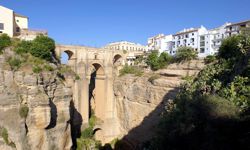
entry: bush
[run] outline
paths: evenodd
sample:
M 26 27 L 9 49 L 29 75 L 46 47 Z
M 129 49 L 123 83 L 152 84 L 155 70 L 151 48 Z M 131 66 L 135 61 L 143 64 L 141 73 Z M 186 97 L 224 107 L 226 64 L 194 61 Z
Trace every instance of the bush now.
M 10 37 L 6 34 L 1 34 L 0 37 L 0 53 L 2 53 L 2 50 L 7 47 L 11 45 L 11 41 Z
M 6 128 L 0 128 L 0 134 L 1 136 L 4 140 L 6 144 L 9 144 L 8 136 L 8 132 Z
M 54 40 L 46 36 L 39 36 L 37 37 L 33 40 L 32 45 L 30 51 L 31 54 L 36 57 L 44 59 L 48 61 L 51 61 L 53 56 L 55 56 L 54 53 L 55 55 L 54 49 L 55 51 L 55 44 Z
M 219 49 L 218 56 L 221 58 L 227 59 L 236 57 L 240 57 L 242 55 L 240 49 L 239 45 L 240 41 L 240 37 L 238 36 L 231 36 L 233 37 L 229 37 L 223 40 L 222 44 Z
M 175 60 L 178 62 L 185 61 L 189 61 L 197 58 L 198 57 L 198 53 L 191 47 L 179 47 L 177 50 L 176 57 L 175 55 Z
M 38 73 L 42 72 L 42 68 L 39 66 L 35 66 L 37 65 L 33 66 L 32 70 L 34 73 Z
M 12 57 L 7 60 L 7 61 L 10 66 L 12 70 L 16 71 L 17 70 L 21 67 L 22 62 L 19 58 L 13 57 Z
M 159 55 L 158 51 L 153 51 L 148 57 L 146 61 L 146 62 L 150 67 L 152 70 L 156 70 L 161 69 L 165 67 L 169 64 L 170 64 L 172 60 L 172 56 L 171 56 L 165 52 L 161 53 L 159 57 Z
M 208 55 L 204 60 L 206 64 L 208 64 L 214 62 L 216 60 L 216 56 L 212 55 Z
M 18 43 L 15 47 L 14 51 L 18 54 L 22 54 L 30 52 L 31 46 L 32 46 L 32 42 L 30 41 L 22 41 Z
M 44 67 L 45 71 L 53 71 L 55 69 L 53 67 L 48 64 L 45 64 Z
M 120 76 L 122 76 L 126 74 L 134 74 L 136 76 L 142 76 L 143 75 L 143 71 L 140 70 L 142 69 L 137 68 L 139 67 L 125 65 L 123 68 L 123 69 L 120 70 Z
M 21 106 L 19 110 L 19 114 L 21 118 L 27 118 L 29 110 L 29 107 L 27 106 Z

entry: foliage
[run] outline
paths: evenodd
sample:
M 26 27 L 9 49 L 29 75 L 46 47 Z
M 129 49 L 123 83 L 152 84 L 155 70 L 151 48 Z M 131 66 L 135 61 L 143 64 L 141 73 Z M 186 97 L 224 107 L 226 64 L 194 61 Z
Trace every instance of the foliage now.
M 221 58 L 227 59 L 236 57 L 240 57 L 242 55 L 240 49 L 239 45 L 240 39 L 240 37 L 238 36 L 233 36 L 228 38 L 223 41 L 221 47 L 220 45 L 218 56 Z
M 250 136 L 245 134 L 245 133 L 249 132 L 250 114 L 250 76 L 249 72 L 250 62 L 250 40 L 249 35 L 243 35 L 230 37 L 224 40 L 218 54 L 217 61 L 208 65 L 200 72 L 196 78 L 187 79 L 185 83 L 181 85 L 179 94 L 176 96 L 172 111 L 165 110 L 159 126 L 159 131 L 156 137 L 152 139 L 147 149 L 172 149 L 176 150 L 183 149 L 191 149 L 195 150 L 202 149 L 249 149 L 248 143 L 250 142 Z
M 27 118 L 29 110 L 29 107 L 25 105 L 26 106 L 21 106 L 19 110 L 19 114 L 21 118 Z
M 20 41 L 15 45 L 15 49 L 14 49 L 17 54 L 22 54 L 29 53 L 34 56 L 38 58 L 43 59 L 47 61 L 52 61 L 52 57 L 55 57 L 55 44 L 54 40 L 46 36 L 40 35 L 41 36 L 37 36 L 33 41 Z
M 176 57 L 175 55 L 175 60 L 178 62 L 185 61 L 189 61 L 197 58 L 198 57 L 198 53 L 191 47 L 179 47 L 177 50 Z
M 208 55 L 204 60 L 206 64 L 211 64 L 209 63 L 215 62 L 216 58 L 216 56 L 212 55 Z
M 126 64 L 120 71 L 120 76 L 122 76 L 126 74 L 134 74 L 136 76 L 142 76 L 143 75 L 143 71 L 140 71 L 142 70 L 138 67 L 134 66 L 129 66 Z
M 32 69 L 32 70 L 34 73 L 38 73 L 42 72 L 42 68 L 39 66 L 34 65 Z
M 54 69 L 51 65 L 47 64 L 44 65 L 44 70 L 47 71 L 54 71 Z
M 14 57 L 10 57 L 7 61 L 10 66 L 12 70 L 16 71 L 17 70 L 21 67 L 22 61 L 21 62 L 20 58 Z
M 1 136 L 4 140 L 7 145 L 9 143 L 8 136 L 8 132 L 6 128 L 2 128 L 1 126 L 0 130 L 0 134 Z
M 51 61 L 52 60 L 52 56 L 54 56 L 55 44 L 54 40 L 46 36 L 39 36 L 37 37 L 32 41 L 32 45 L 30 51 L 31 54 L 36 57 L 44 59 L 48 61 Z
M 32 42 L 30 41 L 22 41 L 18 43 L 15 47 L 14 51 L 18 54 L 22 54 L 30 52 L 30 49 L 32 45 Z
M 82 149 L 89 150 L 99 150 L 101 146 L 101 142 L 99 141 L 97 141 L 93 139 L 87 138 L 88 139 L 80 138 L 78 139 L 77 140 L 77 150 L 84 150 Z
M 81 79 L 79 75 L 77 73 L 75 76 L 75 80 L 80 80 Z
M 2 50 L 7 47 L 11 45 L 11 41 L 10 37 L 6 34 L 1 34 L 0 37 L 0 53 L 2 53 Z
M 163 68 L 169 64 L 170 64 L 171 60 L 172 62 L 172 57 L 165 52 L 161 53 L 159 57 L 159 55 L 158 51 L 153 51 L 147 58 L 146 62 L 150 67 L 153 70 L 157 70 Z
M 89 127 L 83 130 L 81 134 L 81 136 L 78 140 L 77 138 L 77 148 L 78 150 L 87 149 L 91 150 L 94 149 L 98 149 L 102 146 L 101 145 L 100 141 L 95 140 L 94 137 L 94 127 L 96 123 L 97 119 L 97 118 L 94 114 L 93 112 L 89 120 Z
M 137 65 L 141 64 L 144 60 L 143 55 L 139 55 L 137 59 L 136 57 L 135 64 Z

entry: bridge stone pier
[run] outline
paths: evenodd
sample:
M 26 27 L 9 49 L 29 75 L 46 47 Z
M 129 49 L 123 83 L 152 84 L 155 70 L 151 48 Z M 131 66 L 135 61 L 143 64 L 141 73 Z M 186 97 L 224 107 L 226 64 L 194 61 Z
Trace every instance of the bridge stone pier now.
M 89 122 L 89 118 L 92 112 L 90 111 L 93 110 L 96 117 L 100 119 L 102 123 L 97 127 L 102 128 L 96 134 L 97 138 L 103 142 L 107 142 L 119 134 L 119 129 L 118 120 L 116 117 L 115 102 L 113 90 L 113 81 L 115 76 L 117 76 L 119 68 L 125 64 L 126 56 L 122 51 L 105 49 L 86 47 L 82 46 L 62 45 L 56 45 L 56 55 L 59 56 L 64 52 L 68 55 L 69 59 L 67 65 L 69 66 L 79 75 L 80 79 L 75 81 L 72 86 L 75 107 L 81 115 L 83 120 L 83 124 L 87 124 Z

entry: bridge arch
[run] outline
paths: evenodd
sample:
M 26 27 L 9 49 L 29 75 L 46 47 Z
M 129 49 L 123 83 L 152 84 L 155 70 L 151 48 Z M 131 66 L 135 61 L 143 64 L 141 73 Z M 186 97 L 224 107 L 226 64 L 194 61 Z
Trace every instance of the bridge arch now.
M 63 50 L 60 54 L 60 60 L 62 64 L 69 64 L 71 59 L 73 58 L 74 52 L 71 50 Z
M 105 115 L 105 106 L 106 96 L 105 92 L 106 86 L 105 87 L 106 80 L 104 67 L 99 63 L 98 63 L 94 62 L 96 63 L 91 63 L 90 69 L 91 75 L 90 73 L 89 91 L 89 116 L 93 115 L 93 113 L 94 113 L 96 117 L 101 119 L 105 118 L 104 113 Z
M 115 56 L 114 54 L 113 60 L 113 64 L 118 64 L 122 65 L 122 61 L 123 61 L 122 55 L 118 54 L 116 54 Z

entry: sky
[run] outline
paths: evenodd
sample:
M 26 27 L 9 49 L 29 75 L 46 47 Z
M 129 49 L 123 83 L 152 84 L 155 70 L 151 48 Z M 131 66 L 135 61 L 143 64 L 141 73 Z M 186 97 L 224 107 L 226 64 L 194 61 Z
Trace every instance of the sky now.
M 147 38 L 160 33 L 169 34 L 173 34 L 185 28 L 204 26 L 209 29 L 217 27 L 227 22 L 236 22 L 244 20 L 250 20 L 250 0 L 166 0 L 0 0 L 0 5 L 7 7 L 18 13 L 29 17 L 29 28 L 34 29 L 45 29 L 49 31 L 49 36 L 55 39 L 56 43 L 82 45 L 96 47 L 100 47 L 112 42 L 125 40 L 128 41 L 143 44 L 147 44 Z

